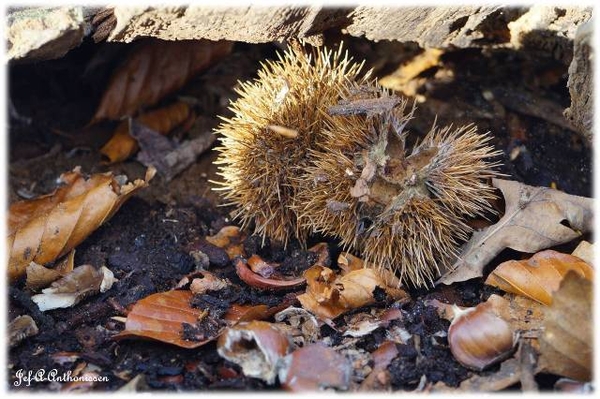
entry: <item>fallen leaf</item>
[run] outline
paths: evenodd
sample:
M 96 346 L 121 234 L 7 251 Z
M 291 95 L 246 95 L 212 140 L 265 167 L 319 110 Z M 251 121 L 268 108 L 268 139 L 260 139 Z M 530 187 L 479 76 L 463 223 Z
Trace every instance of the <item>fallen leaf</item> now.
M 127 317 L 125 325 L 125 330 L 115 335 L 113 339 L 144 338 L 172 344 L 185 348 L 197 348 L 217 338 L 223 332 L 225 325 L 221 326 L 209 336 L 201 337 L 186 334 L 186 330 L 192 329 L 203 318 L 209 317 L 203 309 L 193 308 L 190 303 L 193 297 L 192 291 L 182 291 L 174 290 L 150 295 L 135 303 Z
M 322 319 L 330 320 L 344 313 L 359 307 L 377 303 L 374 294 L 375 289 L 379 287 L 390 297 L 396 299 L 405 299 L 409 296 L 402 290 L 386 286 L 380 275 L 373 269 L 360 269 L 351 271 L 341 276 L 336 275 L 334 271 L 326 267 L 315 265 L 304 272 L 307 284 L 307 292 L 297 297 L 303 307 Z
M 139 116 L 134 120 L 160 134 L 165 135 L 170 132 L 176 127 L 189 120 L 192 114 L 191 107 L 186 102 L 178 101 L 165 107 L 150 111 Z M 137 141 L 130 134 L 130 124 L 128 120 L 123 120 L 117 127 L 110 140 L 100 149 L 100 153 L 105 157 L 106 163 L 110 164 L 120 162 L 125 160 L 138 151 L 139 147 Z
M 52 283 L 50 287 L 43 289 L 41 294 L 38 294 L 31 297 L 32 301 L 36 303 L 41 311 L 70 307 L 78 303 L 85 298 L 100 292 L 105 292 L 110 289 L 116 280 L 112 272 L 107 268 L 102 266 L 99 270 L 90 265 L 84 265 L 76 268 L 70 273 L 58 280 Z
M 342 252 L 339 256 L 337 261 L 339 266 L 342 270 L 342 274 L 345 274 L 351 271 L 366 268 L 374 269 L 386 283 L 389 287 L 400 287 L 402 284 L 400 280 L 393 271 L 386 269 L 382 269 L 373 264 L 364 262 L 362 259 L 347 252 Z
M 217 350 L 220 356 L 241 366 L 244 374 L 249 377 L 260 378 L 269 384 L 273 384 L 277 375 L 280 359 L 286 355 L 290 347 L 290 343 L 286 335 L 273 324 L 262 321 L 253 321 L 248 323 L 244 322 L 227 329 L 219 339 L 217 345 Z
M 235 264 L 236 272 L 240 279 L 252 287 L 261 289 L 274 290 L 285 290 L 297 287 L 305 283 L 305 277 L 293 278 L 288 280 L 284 279 L 266 278 L 253 272 L 248 266 L 247 262 L 243 258 L 239 257 L 235 259 Z
M 343 390 L 348 390 L 352 371 L 352 365 L 348 359 L 334 350 L 319 343 L 314 343 L 299 349 L 286 356 L 283 360 L 278 373 L 281 384 L 284 389 L 295 392 L 310 391 L 318 391 L 333 388 Z
M 481 276 L 484 267 L 505 248 L 511 248 L 521 252 L 532 253 L 570 241 L 592 230 L 594 199 L 570 195 L 560 191 L 544 187 L 535 187 L 512 181 L 493 179 L 493 185 L 502 191 L 506 205 L 504 216 L 495 224 L 475 233 L 463 248 L 458 260 L 454 264 L 451 270 L 446 272 L 438 282 L 449 284 Z
M 536 301 L 530 299 L 523 296 L 511 294 L 507 294 L 504 298 L 509 301 L 509 311 L 508 315 L 504 315 L 513 328 L 521 337 L 531 339 L 535 341 L 533 345 L 537 346 L 537 340 L 542 332 L 542 325 L 544 318 L 544 313 L 546 306 Z
M 21 201 L 11 205 L 9 211 L 8 243 L 9 257 L 8 271 L 10 280 L 13 282 L 24 275 L 27 267 L 32 261 L 42 265 L 53 261 L 69 252 L 112 216 L 130 196 L 147 185 L 156 172 L 152 169 L 148 169 L 144 180 L 139 179 L 123 185 L 110 173 L 91 175 L 88 180 L 82 175 L 79 168 L 75 168 L 72 172 L 64 173 L 60 179 L 68 184 L 58 189 L 54 193 L 31 200 Z
M 53 282 L 73 271 L 74 267 L 74 260 L 75 250 L 73 250 L 65 257 L 53 268 L 47 268 L 32 261 L 26 268 L 26 287 L 34 291 L 37 291 L 48 286 Z
M 552 303 L 546 310 L 543 325 L 544 332 L 540 338 L 540 355 L 539 368 L 544 371 L 580 381 L 590 381 L 592 371 L 593 347 L 593 318 L 592 303 L 593 297 L 592 282 L 571 271 L 564 278 L 558 290 L 554 293 Z
M 238 256 L 245 256 L 245 252 L 243 247 L 243 243 L 245 236 L 237 226 L 224 226 L 213 236 L 208 236 L 204 239 L 210 243 L 226 251 L 231 261 Z
M 552 293 L 558 289 L 563 278 L 571 270 L 588 279 L 593 281 L 593 269 L 584 261 L 574 256 L 551 250 L 546 250 L 537 253 L 529 259 L 520 261 L 512 260 L 500 264 L 486 279 L 485 283 L 499 288 L 507 292 L 525 296 L 549 306 L 552 302 Z
M 207 40 L 200 40 L 166 41 L 150 39 L 139 44 L 113 74 L 105 91 L 91 123 L 97 122 L 104 119 L 118 120 L 126 116 L 134 116 L 138 110 L 155 105 L 161 99 L 179 89 L 194 76 L 222 58 L 230 52 L 233 43 L 224 41 L 215 42 Z
M 8 343 L 10 347 L 16 346 L 24 340 L 24 339 L 38 334 L 39 330 L 34 320 L 28 315 L 24 315 L 22 316 L 18 316 L 11 321 L 8 325 L 7 329 L 8 335 Z

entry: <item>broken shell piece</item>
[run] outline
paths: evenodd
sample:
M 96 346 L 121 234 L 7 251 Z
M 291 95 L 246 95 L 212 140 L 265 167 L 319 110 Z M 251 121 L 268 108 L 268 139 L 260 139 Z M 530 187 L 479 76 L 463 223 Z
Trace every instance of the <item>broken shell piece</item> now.
M 9 346 L 12 347 L 16 346 L 26 338 L 38 334 L 39 330 L 34 320 L 28 315 L 24 315 L 17 317 L 10 322 L 8 326 Z
M 73 271 L 62 278 L 52 283 L 51 287 L 42 290 L 42 294 L 34 295 L 31 299 L 37 304 L 41 311 L 44 311 L 59 308 L 65 308 L 73 306 L 88 296 L 101 292 L 106 292 L 117 280 L 109 269 L 103 266 L 99 270 L 90 265 L 84 265 L 76 268 Z
M 305 346 L 306 344 L 316 342 L 320 337 L 320 333 L 319 324 L 316 318 L 309 312 L 302 308 L 301 308 L 291 306 L 275 314 L 275 321 L 289 324 L 293 341 L 298 346 Z
M 508 308 L 508 302 L 500 297 L 492 295 L 488 301 L 472 308 L 460 309 L 455 306 L 454 311 L 455 316 L 448 330 L 448 340 L 451 351 L 456 360 L 466 367 L 480 371 L 506 358 L 512 353 L 517 341 L 517 335 L 508 322 L 500 316 L 502 310 L 497 307 L 505 304 Z
M 295 351 L 283 359 L 282 365 L 279 371 L 279 379 L 284 389 L 291 391 L 314 391 L 332 388 L 343 390 L 348 389 L 352 370 L 352 364 L 347 358 L 333 349 L 320 344 L 312 344 Z
M 280 359 L 286 355 L 290 346 L 289 338 L 273 324 L 261 321 L 252 321 L 238 324 L 234 327 L 228 328 L 218 341 L 217 350 L 220 356 L 241 366 L 244 374 L 249 377 L 260 378 L 269 384 L 273 384 L 277 375 L 277 370 Z
M 247 263 L 241 258 L 237 258 L 235 261 L 236 272 L 240 279 L 250 286 L 257 288 L 273 290 L 283 290 L 293 288 L 301 285 L 305 283 L 305 278 L 303 277 L 287 280 L 271 278 L 266 278 L 254 272 L 249 268 Z
M 74 267 L 74 260 L 75 250 L 73 250 L 65 257 L 53 268 L 48 268 L 36 263 L 32 261 L 26 269 L 26 287 L 35 291 L 43 289 L 55 281 L 73 271 Z

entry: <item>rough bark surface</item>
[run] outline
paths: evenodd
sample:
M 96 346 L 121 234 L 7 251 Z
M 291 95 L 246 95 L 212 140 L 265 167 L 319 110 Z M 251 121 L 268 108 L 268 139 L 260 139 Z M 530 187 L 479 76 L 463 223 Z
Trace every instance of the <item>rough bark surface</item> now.
M 25 59 L 29 61 L 35 61 L 62 57 L 67 52 L 80 44 L 85 34 L 84 11 L 82 7 L 66 7 L 42 8 L 33 8 L 17 10 L 9 13 L 7 20 L 7 29 L 6 34 L 8 59 L 13 60 Z
M 593 52 L 591 47 L 591 43 L 593 35 L 593 27 L 591 22 L 587 22 L 578 29 L 574 42 L 574 54 L 573 59 L 569 67 L 569 75 L 568 86 L 571 98 L 571 106 L 565 110 L 564 115 L 578 130 L 591 143 L 593 140 L 593 71 Z

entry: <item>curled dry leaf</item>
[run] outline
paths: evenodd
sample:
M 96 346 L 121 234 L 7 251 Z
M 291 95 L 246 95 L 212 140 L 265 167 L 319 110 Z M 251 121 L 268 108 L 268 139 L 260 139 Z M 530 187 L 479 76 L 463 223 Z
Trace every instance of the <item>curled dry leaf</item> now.
M 517 335 L 507 320 L 509 313 L 509 302 L 501 297 L 493 294 L 487 301 L 475 307 L 463 309 L 454 308 L 454 317 L 448 331 L 448 340 L 451 351 L 456 360 L 466 367 L 480 371 L 507 358 L 512 353 L 517 341 Z
M 75 250 L 73 250 L 65 257 L 53 268 L 47 268 L 32 261 L 26 269 L 26 287 L 32 290 L 37 291 L 48 286 L 51 283 L 73 271 L 74 267 L 74 260 Z
M 238 256 L 245 256 L 245 252 L 243 247 L 243 243 L 245 236 L 237 226 L 225 226 L 220 229 L 218 233 L 213 236 L 207 236 L 206 241 L 226 251 L 231 261 Z
M 481 276 L 484 267 L 505 248 L 511 248 L 521 252 L 532 253 L 570 241 L 593 229 L 593 215 L 594 199 L 570 195 L 560 191 L 543 187 L 533 187 L 514 181 L 493 179 L 493 185 L 501 190 L 506 204 L 504 216 L 495 224 L 475 233 L 463 248 L 459 257 L 450 271 L 446 272 L 439 282 L 449 284 Z
M 333 349 L 317 343 L 303 347 L 286 356 L 283 360 L 282 365 L 278 372 L 280 381 L 284 389 L 297 392 L 302 391 L 317 391 L 332 388 L 345 390 L 349 387 L 352 370 L 351 362 L 344 356 L 340 354 Z
M 12 347 L 16 346 L 26 338 L 38 334 L 39 330 L 34 320 L 28 315 L 23 315 L 15 318 L 9 323 L 7 328 L 8 332 L 9 346 Z
M 134 116 L 138 110 L 155 105 L 161 99 L 177 90 L 198 73 L 206 69 L 229 53 L 232 47 L 232 43 L 223 41 L 215 42 L 207 40 L 187 41 L 165 41 L 148 39 L 135 48 L 121 66 L 113 73 L 108 86 L 104 93 L 91 123 L 105 119 L 118 120 L 125 116 Z
M 176 127 L 193 118 L 191 107 L 186 102 L 178 101 L 168 106 L 147 112 L 136 118 L 137 122 L 163 135 L 165 135 L 170 132 Z M 110 140 L 101 148 L 100 152 L 109 164 L 120 162 L 125 160 L 138 151 L 139 147 L 137 141 L 129 134 L 130 124 L 128 120 L 123 120 L 117 127 Z
M 37 304 L 41 311 L 70 307 L 78 303 L 85 298 L 100 292 L 107 292 L 117 280 L 109 269 L 103 266 L 99 270 L 90 265 L 84 265 L 76 268 L 70 273 L 58 280 L 52 283 L 50 287 L 42 290 L 41 294 L 34 295 L 31 299 Z
M 343 270 L 342 274 L 350 273 L 348 272 L 365 268 L 370 268 L 376 271 L 386 283 L 389 287 L 399 287 L 402 285 L 400 280 L 391 270 L 379 268 L 372 264 L 364 262 L 362 259 L 346 252 L 342 252 L 338 258 L 338 266 Z
M 593 280 L 593 268 L 578 257 L 551 250 L 546 250 L 537 253 L 529 259 L 520 261 L 512 260 L 500 264 L 486 279 L 485 283 L 499 288 L 507 292 L 525 296 L 546 305 L 550 305 L 552 301 L 552 293 L 558 289 L 562 280 L 567 273 L 572 270 L 588 280 Z
M 139 179 L 123 185 L 110 173 L 91 175 L 88 180 L 82 175 L 79 167 L 60 176 L 67 185 L 58 189 L 53 193 L 31 200 L 20 201 L 11 205 L 9 211 L 8 241 L 9 261 L 8 272 L 10 280 L 14 281 L 24 275 L 27 267 L 32 261 L 42 265 L 53 261 L 69 252 L 112 216 L 131 195 L 148 185 L 149 180 L 154 176 L 155 170 L 148 169 L 144 180 Z
M 566 275 L 561 284 L 559 290 L 554 293 L 552 303 L 546 310 L 543 325 L 544 332 L 540 338 L 540 370 L 581 381 L 590 381 L 592 373 L 593 347 L 593 329 L 592 325 L 593 317 L 592 303 L 593 299 L 592 282 L 571 271 Z
M 200 337 L 197 330 L 194 335 L 185 333 L 209 317 L 203 309 L 194 308 L 190 305 L 194 294 L 190 291 L 181 291 L 169 291 L 150 295 L 136 303 L 128 314 L 125 325 L 125 330 L 114 336 L 115 339 L 134 338 L 146 338 L 172 344 L 185 348 L 196 348 L 216 339 L 224 329 L 220 328 L 215 331 L 210 330 L 206 336 Z
M 290 279 L 290 280 L 270 278 L 266 278 L 260 275 L 255 273 L 248 267 L 248 263 L 242 258 L 238 257 L 235 261 L 236 272 L 242 281 L 251 286 L 257 288 L 271 290 L 284 290 L 297 287 L 305 283 L 305 278 L 303 277 Z
M 379 287 L 384 290 L 388 296 L 397 300 L 404 300 L 408 298 L 407 294 L 402 290 L 386 286 L 380 275 L 374 269 L 362 269 L 354 270 L 342 276 L 336 275 L 332 269 L 317 265 L 306 270 L 304 274 L 307 284 L 307 292 L 297 297 L 303 307 L 322 319 L 329 320 L 353 309 L 375 303 L 374 290 Z
M 273 324 L 262 321 L 253 321 L 248 323 L 244 322 L 229 328 L 225 332 L 219 339 L 217 345 L 217 350 L 220 356 L 241 366 L 244 374 L 249 377 L 259 378 L 270 384 L 274 384 L 277 373 L 280 359 L 286 355 L 290 347 L 290 343 L 286 335 Z

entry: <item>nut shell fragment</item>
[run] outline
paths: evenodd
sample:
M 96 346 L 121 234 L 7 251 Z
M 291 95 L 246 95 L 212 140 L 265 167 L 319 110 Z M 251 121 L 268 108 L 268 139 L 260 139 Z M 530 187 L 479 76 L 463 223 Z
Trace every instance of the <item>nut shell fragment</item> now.
M 286 355 L 290 346 L 287 336 L 272 323 L 261 321 L 254 321 L 241 323 L 233 327 L 228 328 L 218 340 L 217 350 L 220 356 L 241 366 L 244 374 L 249 377 L 260 378 L 269 384 L 273 384 L 277 375 L 277 369 L 280 359 Z

